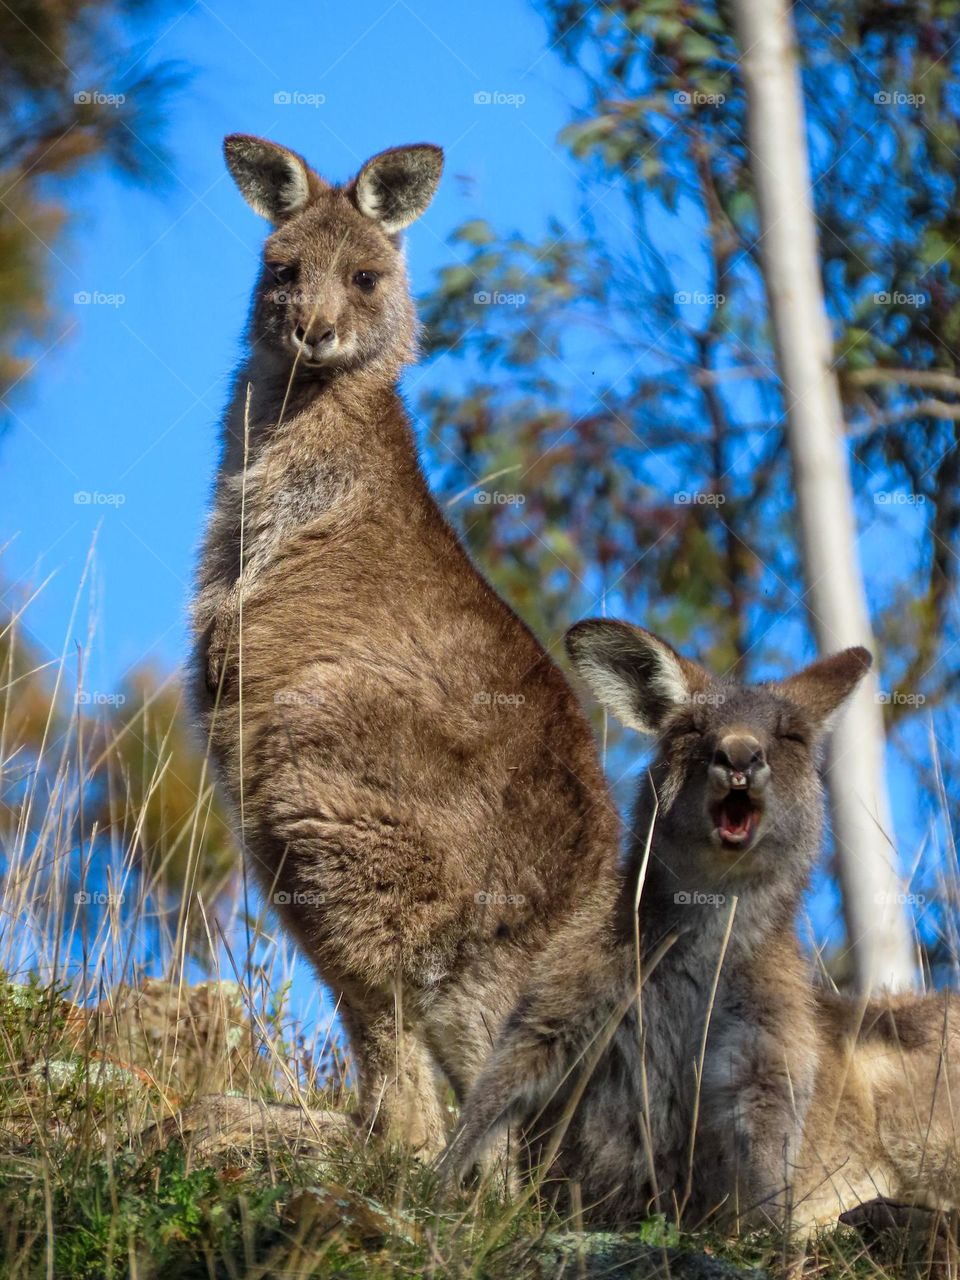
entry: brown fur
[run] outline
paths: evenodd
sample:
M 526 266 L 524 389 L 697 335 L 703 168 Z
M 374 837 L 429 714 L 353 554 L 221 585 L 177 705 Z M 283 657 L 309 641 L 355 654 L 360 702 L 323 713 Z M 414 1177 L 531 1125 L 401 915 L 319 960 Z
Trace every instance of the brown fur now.
M 441 169 L 437 147 L 399 148 L 373 158 L 347 187 L 329 186 L 292 153 L 256 138 L 233 137 L 225 144 L 231 170 L 251 204 L 275 220 L 251 307 L 249 345 L 225 419 L 223 456 L 201 562 L 195 607 L 195 697 L 251 866 L 278 912 L 335 994 L 351 1040 L 365 1114 L 386 1133 L 428 1151 L 442 1146 L 446 1117 L 437 1082 L 448 1081 L 460 1097 L 469 1087 L 536 953 L 593 886 L 615 874 L 617 825 L 588 725 L 563 675 L 527 629 L 476 571 L 427 489 L 397 382 L 415 347 L 416 323 L 397 234 L 429 203 Z M 358 272 L 376 276 L 375 288 L 360 288 Z
M 798 1218 L 804 1223 L 827 1222 L 859 1203 L 881 1195 L 934 1209 L 960 1209 L 960 999 L 955 993 L 883 996 L 865 1002 L 821 992 L 817 997 L 819 1064 L 816 1092 L 805 1129 L 803 1149 L 795 1177 Z
M 659 1209 L 695 1222 L 718 1215 L 725 1225 L 770 1220 L 805 1228 L 874 1195 L 894 1193 L 928 1203 L 956 1203 L 960 1188 L 951 1092 L 960 1085 L 959 1005 L 954 997 L 886 999 L 863 1004 L 817 991 L 795 933 L 795 917 L 820 841 L 823 801 L 817 767 L 822 734 L 870 662 L 864 650 L 849 650 L 775 685 L 747 688 L 715 679 L 646 632 L 600 620 L 575 627 L 569 640 L 574 661 L 597 694 L 630 725 L 659 735 L 658 753 L 637 802 L 631 869 L 614 914 L 601 898 L 562 928 L 540 961 L 463 1111 L 462 1127 L 444 1159 L 448 1178 L 462 1176 L 499 1128 L 516 1121 L 525 1132 L 532 1164 L 551 1182 L 577 1182 L 588 1220 L 621 1224 Z M 735 848 L 724 842 L 717 803 L 737 787 L 756 804 L 760 821 Z M 636 961 L 638 951 L 648 971 L 639 990 Z

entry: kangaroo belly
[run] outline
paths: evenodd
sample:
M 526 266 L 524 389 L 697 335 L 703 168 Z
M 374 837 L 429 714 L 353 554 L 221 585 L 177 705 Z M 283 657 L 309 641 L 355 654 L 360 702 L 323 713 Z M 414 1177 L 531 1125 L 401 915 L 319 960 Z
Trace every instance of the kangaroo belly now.
M 694 1064 L 683 1051 L 684 1027 L 674 1023 L 675 1036 L 658 1026 L 657 994 L 652 993 L 642 1016 L 648 1035 L 653 1025 L 653 1041 L 644 1055 L 640 1047 L 644 1039 L 634 1007 L 627 1010 L 608 1044 L 593 1063 L 589 1047 L 537 1127 L 543 1135 L 533 1143 L 533 1161 L 539 1164 L 553 1141 L 559 1146 L 550 1176 L 561 1183 L 578 1183 L 584 1215 L 594 1225 L 635 1222 L 661 1210 L 669 1214 L 684 1201 L 693 1110 Z M 595 1040 L 598 1047 L 606 1037 L 602 1029 Z
M 286 915 L 298 917 L 297 931 L 328 974 L 361 976 L 380 985 L 400 975 L 419 992 L 430 992 L 463 966 L 482 940 L 502 939 L 524 945 L 542 930 L 544 918 L 570 907 L 561 876 L 550 875 L 551 838 L 577 840 L 577 813 L 567 806 L 560 809 L 567 830 L 557 829 L 557 816 L 531 813 L 530 768 L 516 765 L 517 748 L 487 705 L 474 703 L 468 689 L 453 698 L 396 656 L 337 658 L 323 654 L 295 672 L 261 670 L 216 737 L 239 803 L 241 774 L 245 829 L 250 857 L 270 900 Z M 549 787 L 552 762 L 545 766 L 544 784 Z

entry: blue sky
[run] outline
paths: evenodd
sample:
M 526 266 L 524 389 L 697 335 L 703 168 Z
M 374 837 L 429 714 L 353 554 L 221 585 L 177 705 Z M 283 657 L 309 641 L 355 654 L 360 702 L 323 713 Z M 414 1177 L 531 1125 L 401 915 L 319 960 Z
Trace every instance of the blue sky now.
M 465 218 L 483 216 L 502 227 L 538 232 L 551 214 L 573 215 L 577 180 L 555 136 L 568 119 L 573 80 L 547 50 L 544 25 L 524 0 L 491 0 L 478 22 L 441 0 L 319 7 L 265 16 L 262 8 L 200 1 L 132 47 L 130 60 L 180 59 L 192 72 L 192 82 L 170 102 L 167 135 L 174 161 L 165 190 L 142 192 L 104 175 L 76 184 L 71 196 L 77 219 L 59 268 L 63 321 L 57 340 L 33 370 L 10 433 L 1 441 L 0 502 L 5 576 L 25 592 L 47 582 L 27 616 L 32 635 L 54 654 L 95 627 L 87 687 L 110 693 L 129 668 L 148 659 L 167 669 L 185 655 L 188 588 L 216 455 L 217 422 L 234 364 L 265 224 L 246 207 L 225 171 L 220 150 L 222 135 L 236 130 L 269 136 L 301 151 L 327 177 L 343 181 L 371 154 L 391 144 L 427 140 L 442 144 L 448 156 L 444 183 L 426 218 L 407 234 L 413 288 L 423 293 L 439 268 L 455 261 L 446 237 Z M 89 582 L 71 635 L 66 625 L 95 535 Z M 483 93 L 523 98 L 520 104 L 474 101 Z

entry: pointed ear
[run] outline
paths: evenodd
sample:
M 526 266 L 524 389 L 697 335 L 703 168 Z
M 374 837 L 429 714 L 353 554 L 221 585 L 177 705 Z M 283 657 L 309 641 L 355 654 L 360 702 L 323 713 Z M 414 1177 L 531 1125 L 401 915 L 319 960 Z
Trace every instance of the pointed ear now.
M 323 186 L 318 176 L 312 172 L 300 156 L 284 147 L 252 135 L 232 134 L 224 139 L 224 154 L 228 168 L 243 196 L 255 212 L 277 224 L 300 212 Z
M 709 685 L 711 677 L 703 668 L 678 654 L 669 644 L 644 629 L 615 620 L 593 619 L 578 623 L 566 633 L 565 644 L 575 668 L 600 702 L 623 723 L 643 733 L 657 733 L 669 715 Z
M 853 647 L 817 661 L 799 672 L 774 684 L 774 690 L 802 708 L 823 733 L 829 731 L 843 706 L 872 666 L 872 656 L 864 647 Z
M 379 224 L 387 234 L 395 234 L 409 225 L 424 212 L 434 195 L 443 169 L 443 151 L 430 143 L 410 146 L 393 148 L 376 155 L 365 164 L 355 180 L 351 194 L 359 211 Z

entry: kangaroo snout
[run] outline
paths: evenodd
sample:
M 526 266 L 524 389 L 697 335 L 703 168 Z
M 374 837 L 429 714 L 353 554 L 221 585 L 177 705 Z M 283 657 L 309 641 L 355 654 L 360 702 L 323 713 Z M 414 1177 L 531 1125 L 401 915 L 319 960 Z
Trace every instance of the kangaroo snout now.
M 710 786 L 713 796 L 708 809 L 722 848 L 743 850 L 754 842 L 759 832 L 764 803 L 764 791 L 770 776 L 770 769 L 762 743 L 751 732 L 741 729 L 723 734 L 715 746 L 709 768 Z
M 770 771 L 763 745 L 753 734 L 739 732 L 725 735 L 719 742 L 714 751 L 710 767 L 710 777 L 719 792 L 740 789 L 756 791 L 764 787 L 770 776 Z
M 305 359 L 313 359 L 335 346 L 337 337 L 336 324 L 333 319 L 323 318 L 316 318 L 298 322 L 293 329 L 291 337 L 292 344 L 297 348 Z

